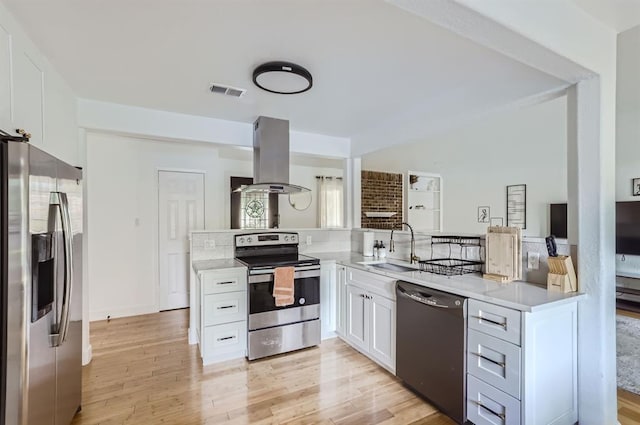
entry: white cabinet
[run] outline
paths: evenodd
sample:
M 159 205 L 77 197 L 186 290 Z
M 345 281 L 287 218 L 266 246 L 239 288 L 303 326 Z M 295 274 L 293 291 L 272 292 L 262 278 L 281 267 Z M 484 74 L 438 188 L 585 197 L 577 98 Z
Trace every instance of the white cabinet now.
M 337 313 L 336 318 L 336 331 L 339 336 L 344 337 L 346 330 L 346 314 L 347 310 L 346 305 L 346 299 L 347 295 L 346 288 L 346 267 L 341 265 L 337 265 L 336 270 L 336 295 L 337 293 L 336 302 Z
M 575 302 L 551 307 L 535 312 L 522 312 L 475 300 L 468 301 L 467 373 L 467 418 L 476 425 L 501 424 L 543 425 L 550 424 L 574 424 L 577 420 L 577 306 Z
M 197 295 L 199 302 L 196 310 L 198 342 L 203 363 L 205 365 L 234 358 L 240 358 L 246 356 L 247 338 L 247 270 L 243 266 L 203 271 L 198 274 L 198 282 Z
M 322 339 L 330 338 L 335 336 L 337 324 L 337 286 L 336 265 L 335 261 L 322 261 L 320 271 L 320 294 L 321 300 L 320 304 L 321 314 L 321 335 Z
M 19 49 L 15 49 L 13 56 L 13 66 L 14 84 L 13 88 L 14 122 L 14 127 L 23 129 L 32 135 L 29 143 L 42 149 L 44 142 L 44 75 L 42 71 L 26 53 Z
M 405 201 L 405 215 L 407 222 L 411 223 L 416 230 L 429 231 L 442 231 L 443 208 L 443 188 L 442 177 L 438 174 L 410 171 L 407 174 Z
M 18 23 L 5 13 L 0 13 L 0 129 L 16 136 L 15 129 L 22 129 L 31 134 L 31 144 L 73 165 L 82 165 L 82 160 L 79 156 L 77 112 L 77 98 L 71 89 L 45 58 L 28 39 Z
M 12 99 L 11 92 L 11 35 L 0 25 L 0 128 L 8 132 L 12 129 L 11 106 Z
M 468 300 L 468 325 L 470 329 L 474 329 L 484 333 L 514 344 L 520 345 L 521 324 L 521 313 L 515 310 L 475 300 Z
M 346 335 L 347 341 L 362 351 L 369 352 L 369 336 L 370 326 L 369 321 L 370 317 L 369 304 L 365 298 L 368 292 L 354 285 L 347 285 L 347 330 Z
M 467 385 L 467 416 L 468 420 L 477 425 L 516 425 L 520 424 L 520 401 L 500 391 L 469 374 Z
M 381 364 L 392 370 L 395 370 L 395 334 L 396 329 L 395 318 L 396 318 L 395 301 L 376 295 L 370 295 L 369 303 L 371 311 L 370 314 L 371 319 L 370 340 L 370 354 Z
M 345 294 L 346 314 L 344 339 L 351 345 L 393 373 L 395 373 L 395 301 L 394 296 L 395 280 L 372 273 L 350 268 L 345 268 L 346 286 Z

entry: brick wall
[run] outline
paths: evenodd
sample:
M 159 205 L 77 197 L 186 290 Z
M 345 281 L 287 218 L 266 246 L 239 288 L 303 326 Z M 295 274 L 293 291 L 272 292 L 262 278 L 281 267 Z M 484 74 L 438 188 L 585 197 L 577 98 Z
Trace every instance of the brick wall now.
M 396 174 L 362 170 L 361 175 L 361 211 L 361 227 L 366 228 L 389 229 L 399 229 L 403 218 L 402 214 L 403 206 L 403 174 Z M 392 218 L 374 218 L 366 217 L 365 211 L 384 212 L 397 212 Z

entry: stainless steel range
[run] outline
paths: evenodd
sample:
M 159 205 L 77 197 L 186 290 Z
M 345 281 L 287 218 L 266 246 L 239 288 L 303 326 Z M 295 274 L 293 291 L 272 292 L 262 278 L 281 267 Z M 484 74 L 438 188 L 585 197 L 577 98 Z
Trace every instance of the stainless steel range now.
M 248 327 L 248 345 L 247 358 L 252 360 L 320 344 L 320 263 L 318 259 L 299 254 L 298 249 L 299 237 L 297 233 L 288 232 L 243 234 L 235 236 L 235 258 L 248 267 L 249 300 Z M 274 274 L 276 267 L 294 266 L 294 304 L 283 307 L 277 307 L 273 296 Z

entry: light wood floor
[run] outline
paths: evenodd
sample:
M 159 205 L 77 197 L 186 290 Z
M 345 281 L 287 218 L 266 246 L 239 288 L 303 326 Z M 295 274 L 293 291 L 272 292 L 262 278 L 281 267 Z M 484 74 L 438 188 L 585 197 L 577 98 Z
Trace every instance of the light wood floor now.
M 187 345 L 188 310 L 180 310 L 143 316 L 91 323 L 91 336 L 94 361 L 83 369 L 83 409 L 72 425 L 107 424 L 332 424 L 340 425 L 363 424 L 404 424 L 449 425 L 454 423 L 402 386 L 397 379 L 338 339 L 325 341 L 318 347 L 250 363 L 243 359 L 206 367 L 201 366 L 196 347 Z
M 196 346 L 187 345 L 188 309 L 92 323 L 91 334 L 94 361 L 83 369 L 83 409 L 71 425 L 152 424 L 328 424 L 346 425 L 354 424 L 398 424 L 449 425 L 453 422 L 407 390 L 391 375 L 338 339 L 323 342 L 320 347 L 249 363 L 242 359 L 202 368 Z M 640 425 L 640 396 L 624 390 L 618 389 L 619 422 L 623 425 Z M 640 314 L 621 311 L 617 313 L 640 318 Z
M 640 396 L 620 388 L 618 390 L 618 418 L 621 425 L 640 425 Z M 617 309 L 617 314 L 619 314 L 640 319 L 640 313 Z

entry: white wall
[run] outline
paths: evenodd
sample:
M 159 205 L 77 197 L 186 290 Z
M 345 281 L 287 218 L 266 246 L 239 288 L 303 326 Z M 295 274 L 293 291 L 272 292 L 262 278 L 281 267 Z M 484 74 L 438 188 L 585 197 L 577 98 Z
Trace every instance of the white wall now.
M 219 144 L 252 147 L 253 123 L 236 122 L 207 117 L 190 115 L 86 99 L 80 99 L 78 119 L 80 127 L 108 132 L 120 133 L 153 138 L 157 140 L 166 140 L 198 142 L 210 142 Z M 292 152 L 347 158 L 350 153 L 350 139 L 297 131 L 293 127 L 290 131 L 290 148 Z
M 487 224 L 477 223 L 477 206 L 491 206 L 491 217 L 504 217 L 506 225 L 506 185 L 527 184 L 527 228 L 523 233 L 529 236 L 543 236 L 549 234 L 548 203 L 567 202 L 567 159 L 566 98 L 564 96 L 541 104 L 491 115 L 483 120 L 429 139 L 368 154 L 362 158 L 363 169 L 405 173 L 409 170 L 438 173 L 443 176 L 444 228 L 445 232 L 482 233 L 486 231 Z
M 206 208 L 219 203 L 223 198 L 218 194 L 219 182 L 217 164 L 217 149 L 208 146 L 184 145 L 140 139 L 136 140 L 117 136 L 95 133 L 87 133 L 87 165 L 86 172 L 88 192 L 87 209 L 89 241 L 88 264 L 88 273 L 90 288 L 90 316 L 92 320 L 153 312 L 158 310 L 157 259 L 157 174 L 159 169 L 176 169 L 205 172 L 205 224 L 209 226 L 218 221 L 218 217 Z
M 205 173 L 205 229 L 225 229 L 229 227 L 230 198 L 229 193 L 230 176 L 252 176 L 252 164 L 246 152 L 230 153 L 228 149 L 205 143 L 169 142 L 134 138 L 102 133 L 88 132 L 86 136 L 87 164 L 86 172 L 88 188 L 87 209 L 89 241 L 88 256 L 88 279 L 90 286 L 90 320 L 147 313 L 158 311 L 159 300 L 157 270 L 157 174 L 159 169 L 199 171 Z M 284 205 L 281 221 L 283 227 L 315 227 L 315 208 L 302 212 L 292 210 L 284 197 L 280 203 Z M 311 167 L 306 165 L 291 166 L 291 181 L 300 184 L 315 184 L 315 174 L 325 172 L 339 176 L 341 169 Z
M 632 179 L 640 177 L 640 83 L 638 79 L 640 72 L 640 25 L 618 35 L 617 100 L 616 145 L 616 201 L 640 201 L 640 197 L 632 197 Z M 640 277 L 640 256 L 617 255 L 616 268 L 617 273 L 622 275 Z
M 617 102 L 616 143 L 616 201 L 640 201 L 640 197 L 633 197 L 631 190 L 631 179 L 640 177 L 640 82 L 638 78 L 640 74 L 640 25 L 618 35 Z

